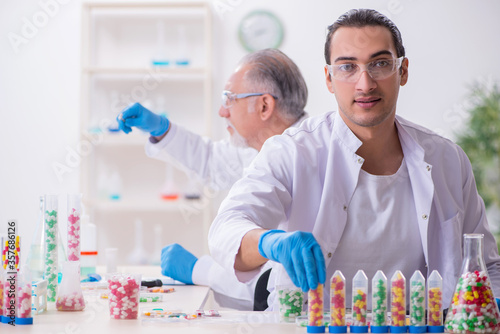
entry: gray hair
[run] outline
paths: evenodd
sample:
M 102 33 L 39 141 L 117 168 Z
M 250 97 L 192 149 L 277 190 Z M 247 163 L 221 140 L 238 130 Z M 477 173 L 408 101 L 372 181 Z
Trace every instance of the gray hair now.
M 287 56 L 279 50 L 275 49 L 263 49 L 247 55 L 240 60 L 240 65 L 250 65 L 250 69 L 245 74 L 243 78 L 261 92 L 268 93 L 277 97 L 276 102 L 276 109 L 288 120 L 294 122 L 304 115 L 304 108 L 307 102 L 308 92 L 306 83 L 297 65 Z

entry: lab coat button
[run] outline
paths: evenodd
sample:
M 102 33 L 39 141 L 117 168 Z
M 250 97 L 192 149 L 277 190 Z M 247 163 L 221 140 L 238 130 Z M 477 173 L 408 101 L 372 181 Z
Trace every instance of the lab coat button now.
M 364 162 L 364 159 L 360 158 L 359 157 L 357 161 L 360 165 L 361 164 Z
M 345 204 L 343 207 L 344 212 L 345 211 L 347 211 L 347 207 Z
M 427 171 L 430 171 L 431 169 L 431 168 L 428 164 L 426 167 Z
M 332 253 L 330 251 L 327 255 L 328 258 L 331 258 L 332 257 Z
M 423 214 L 422 217 L 425 221 L 428 217 L 427 214 Z

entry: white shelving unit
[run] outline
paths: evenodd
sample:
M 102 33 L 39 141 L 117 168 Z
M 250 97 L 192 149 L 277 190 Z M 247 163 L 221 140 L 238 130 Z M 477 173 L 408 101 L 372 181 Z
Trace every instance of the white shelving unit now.
M 165 113 L 171 121 L 201 135 L 210 136 L 211 125 L 212 67 L 212 29 L 210 3 L 206 1 L 162 1 L 152 2 L 130 1 L 87 1 L 83 3 L 82 18 L 81 101 L 81 140 L 92 144 L 91 153 L 82 162 L 80 182 L 86 211 L 97 226 L 99 259 L 103 263 L 105 247 L 119 247 L 119 263 L 126 264 L 136 240 L 134 233 L 134 223 L 138 218 L 143 222 L 144 236 L 142 242 L 145 251 L 157 260 L 159 256 L 157 240 L 161 240 L 161 246 L 177 241 L 198 256 L 208 251 L 207 236 L 212 217 L 211 205 L 202 200 L 190 200 L 184 198 L 183 190 L 189 182 L 188 177 L 181 171 L 170 168 L 163 162 L 148 158 L 143 151 L 149 135 L 136 130 L 129 134 L 109 131 L 109 127 L 113 128 L 116 117 L 126 106 L 138 101 L 157 113 Z M 178 200 L 164 200 L 161 196 L 167 173 L 171 175 L 179 194 Z M 120 199 L 111 199 L 109 183 L 111 174 L 117 174 L 121 180 Z M 158 61 L 170 63 L 158 65 Z

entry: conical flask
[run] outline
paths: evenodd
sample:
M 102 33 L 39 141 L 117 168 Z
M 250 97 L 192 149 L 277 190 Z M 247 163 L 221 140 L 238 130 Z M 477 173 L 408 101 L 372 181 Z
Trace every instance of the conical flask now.
M 59 286 L 58 291 L 56 305 L 57 310 L 62 311 L 82 311 L 85 307 L 85 303 L 80 283 L 80 261 L 66 261 L 63 265 L 63 275 L 61 283 Z
M 445 328 L 447 333 L 498 333 L 500 330 L 500 314 L 493 293 L 483 256 L 483 234 L 464 234 L 464 257 L 461 272 L 461 276 L 458 280 L 453 298 L 446 317 Z

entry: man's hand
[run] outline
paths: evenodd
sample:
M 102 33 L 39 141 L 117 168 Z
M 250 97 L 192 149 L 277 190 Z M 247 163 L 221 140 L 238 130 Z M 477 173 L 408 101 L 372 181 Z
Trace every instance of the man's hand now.
M 128 133 L 132 131 L 132 127 L 136 127 L 144 131 L 149 132 L 153 136 L 157 137 L 162 135 L 169 129 L 169 121 L 166 117 L 158 115 L 145 108 L 140 103 L 136 103 L 123 111 L 117 118 L 119 129 L 128 134 Z
M 172 244 L 167 246 L 162 249 L 161 260 L 161 264 L 162 274 L 170 277 L 178 281 L 188 284 L 193 284 L 192 278 L 192 274 L 194 266 L 198 259 L 192 254 L 185 249 L 179 244 Z
M 260 236 L 258 248 L 261 255 L 271 260 L 281 263 L 285 268 L 293 283 L 305 292 L 311 289 L 316 289 L 319 283 L 324 284 L 326 279 L 325 261 L 320 246 L 315 239 L 312 233 L 300 231 L 291 232 L 287 232 L 279 230 L 269 230 Z

